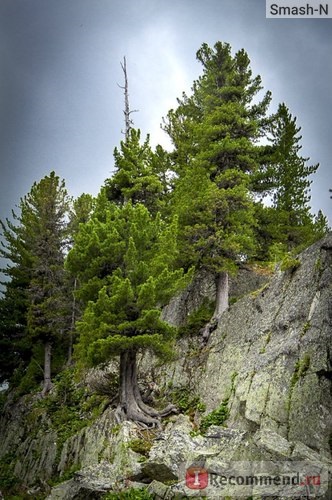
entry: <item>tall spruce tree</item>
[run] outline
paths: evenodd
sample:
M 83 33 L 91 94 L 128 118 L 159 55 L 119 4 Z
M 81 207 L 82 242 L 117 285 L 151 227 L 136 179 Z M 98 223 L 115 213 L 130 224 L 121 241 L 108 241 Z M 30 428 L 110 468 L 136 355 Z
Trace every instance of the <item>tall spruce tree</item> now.
M 175 169 L 179 177 L 175 187 L 174 200 L 174 210 L 179 216 L 184 252 L 197 266 L 210 269 L 215 273 L 217 292 L 216 308 L 212 320 L 203 333 L 205 337 L 228 305 L 228 273 L 236 270 L 238 263 L 252 253 L 254 246 L 253 227 L 255 222 L 250 187 L 251 176 L 257 167 L 260 159 L 260 146 L 256 143 L 265 132 L 267 124 L 266 113 L 271 97 L 268 92 L 259 103 L 255 98 L 262 88 L 260 76 L 252 77 L 249 58 L 245 51 L 241 50 L 232 57 L 230 45 L 218 41 L 212 49 L 205 43 L 197 53 L 197 58 L 203 66 L 203 75 L 193 84 L 191 97 L 184 95 L 178 102 L 178 108 L 169 112 L 164 124 L 164 128 L 171 138 L 175 147 L 173 155 Z
M 36 342 L 44 347 L 44 374 L 43 395 L 51 389 L 51 361 L 52 349 L 58 342 L 65 330 L 64 315 L 67 299 L 64 293 L 65 289 L 64 266 L 64 252 L 67 241 L 67 223 L 66 218 L 68 214 L 70 201 L 63 181 L 52 171 L 49 176 L 45 176 L 39 183 L 34 183 L 29 194 L 25 197 L 21 206 L 21 223 L 26 228 L 25 243 L 32 256 L 32 278 L 29 286 L 28 329 L 29 336 Z
M 312 182 L 311 176 L 317 171 L 319 164 L 308 165 L 309 158 L 304 158 L 299 154 L 302 147 L 300 143 L 302 138 L 299 134 L 302 127 L 298 127 L 296 121 L 285 104 L 281 104 L 278 109 L 276 119 L 273 124 L 272 135 L 272 145 L 274 149 L 273 161 L 276 183 L 276 188 L 273 193 L 273 205 L 276 209 L 279 222 L 280 239 L 286 246 L 288 250 L 311 243 L 314 236 L 314 221 L 310 211 L 310 186 Z
M 65 299 L 64 294 L 64 250 L 67 235 L 66 224 L 66 218 L 69 206 L 69 200 L 64 183 L 53 172 L 48 176 L 44 177 L 39 183 L 35 182 L 30 191 L 19 203 L 20 215 L 16 216 L 16 223 L 2 224 L 5 241 L 2 255 L 12 262 L 5 271 L 9 279 L 4 299 L 8 302 L 9 298 L 16 303 L 15 310 L 21 313 L 16 321 L 15 331 L 20 327 L 26 336 L 22 340 L 31 348 L 32 354 L 37 351 L 39 346 L 44 350 L 44 377 L 43 394 L 47 393 L 51 385 L 51 348 L 59 341 L 60 335 L 64 328 L 64 319 L 63 314 Z
M 105 216 L 100 217 L 100 208 L 96 210 L 96 216 L 83 226 L 76 237 L 74 246 L 67 257 L 67 267 L 78 276 L 80 284 L 78 296 L 85 302 L 86 306 L 82 319 L 78 324 L 79 341 L 75 349 L 76 355 L 82 363 L 92 366 L 104 362 L 115 356 L 120 356 L 120 373 L 119 402 L 116 414 L 119 419 L 131 419 L 149 425 L 158 425 L 159 417 L 174 409 L 172 405 L 160 413 L 144 404 L 139 390 L 137 376 L 137 356 L 139 352 L 150 350 L 161 357 L 169 355 L 175 330 L 161 319 L 161 309 L 178 290 L 186 285 L 190 276 L 185 276 L 183 270 L 175 268 L 175 262 L 178 252 L 176 244 L 177 224 L 175 220 L 167 226 L 158 215 L 153 218 L 145 206 L 138 203 L 134 207 L 130 201 L 121 207 L 111 203 L 105 204 L 105 194 L 103 190 L 98 198 Z
M 309 158 L 301 157 L 301 129 L 285 104 L 280 104 L 277 112 L 271 122 L 270 146 L 268 148 L 268 157 L 265 181 L 263 185 L 267 188 L 266 192 L 272 201 L 271 206 L 256 205 L 256 214 L 258 218 L 257 234 L 260 248 L 259 252 L 262 258 L 267 257 L 273 253 L 276 245 L 284 251 L 299 251 L 325 235 L 328 229 L 327 220 L 321 212 L 315 217 L 310 210 L 310 186 L 319 165 L 308 165 Z
M 1 323 L 0 330 L 0 382 L 5 381 L 11 382 L 15 371 L 23 374 L 30 360 L 32 347 L 27 336 L 27 323 L 28 289 L 31 278 L 32 261 L 31 256 L 25 249 L 22 238 L 22 227 L 16 223 L 19 221 L 17 215 L 13 212 L 13 220 L 0 221 L 1 229 L 1 241 L 0 254 L 7 262 L 7 266 L 1 269 L 6 278 L 2 283 L 4 291 L 0 300 L 0 318 Z

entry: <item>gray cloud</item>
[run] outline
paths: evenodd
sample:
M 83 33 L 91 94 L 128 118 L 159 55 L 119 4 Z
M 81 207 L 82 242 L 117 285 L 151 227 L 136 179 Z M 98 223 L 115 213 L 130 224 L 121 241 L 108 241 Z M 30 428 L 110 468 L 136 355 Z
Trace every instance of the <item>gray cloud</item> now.
M 315 211 L 322 208 L 332 221 L 332 204 L 327 190 L 332 184 L 330 165 L 331 152 L 331 97 L 332 63 L 330 55 L 332 46 L 331 20 L 265 20 L 265 2 L 260 0 L 184 0 L 177 2 L 162 0 L 28 0 L 2 0 L 0 4 L 0 65 L 2 77 L 0 84 L 0 166 L 1 170 L 0 217 L 5 217 L 34 182 L 53 170 L 66 179 L 69 191 L 76 196 L 84 191 L 95 194 L 112 169 L 114 148 L 121 139 L 123 96 L 117 84 L 122 82 L 120 60 L 126 54 L 130 80 L 131 107 L 141 110 L 133 118 L 144 133 L 150 133 L 154 143 L 167 140 L 160 130 L 161 119 L 184 90 L 189 91 L 192 81 L 201 73 L 194 54 L 203 41 L 213 45 L 217 40 L 228 41 L 236 51 L 244 46 L 250 56 L 254 72 L 261 74 L 265 88 L 273 91 L 273 108 L 284 100 L 302 127 L 304 155 L 321 164 L 312 189 L 312 204 Z

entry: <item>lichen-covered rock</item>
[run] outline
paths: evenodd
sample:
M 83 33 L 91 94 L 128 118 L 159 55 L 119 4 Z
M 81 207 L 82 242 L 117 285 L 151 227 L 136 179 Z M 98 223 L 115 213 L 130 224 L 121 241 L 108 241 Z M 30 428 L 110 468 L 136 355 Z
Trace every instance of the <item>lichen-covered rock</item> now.
M 0 424 L 3 439 L 0 445 L 0 458 L 10 451 L 15 453 L 15 471 L 29 487 L 37 479 L 45 482 L 55 468 L 60 479 L 73 467 L 78 469 L 73 478 L 52 489 L 49 500 L 88 499 L 138 483 L 149 484 L 150 491 L 157 498 L 169 499 L 201 495 L 186 485 L 186 475 L 189 467 L 203 468 L 219 478 L 236 462 L 276 464 L 280 461 L 305 462 L 316 469 L 331 470 L 332 400 L 332 348 L 331 344 L 332 312 L 332 233 L 299 255 L 300 266 L 283 272 L 277 271 L 269 282 L 248 278 L 250 291 L 259 282 L 260 290 L 248 292 L 248 288 L 237 285 L 237 296 L 247 293 L 225 312 L 207 344 L 203 347 L 198 335 L 179 339 L 177 346 L 177 359 L 163 366 L 150 356 L 141 358 L 140 371 L 143 378 L 151 377 L 160 394 L 170 394 L 170 388 L 184 388 L 188 397 L 192 395 L 196 403 L 196 410 L 172 418 L 154 440 L 148 456 L 134 450 L 131 442 L 140 438 L 141 430 L 133 423 L 126 422 L 120 426 L 115 422 L 113 410 L 109 408 L 90 426 L 81 430 L 65 442 L 61 450 L 57 449 L 57 436 L 47 430 L 47 423 L 41 415 L 37 428 L 26 421 L 27 401 L 21 401 L 9 407 Z M 174 325 L 183 324 L 187 315 L 200 305 L 206 296 L 212 298 L 215 292 L 213 280 L 205 275 L 182 295 L 173 300 L 164 313 L 164 318 Z M 211 424 L 204 436 L 197 433 L 203 418 Z M 205 495 L 212 495 L 212 489 L 206 488 Z M 320 497 L 328 499 L 329 492 Z M 251 495 L 260 493 L 253 489 Z

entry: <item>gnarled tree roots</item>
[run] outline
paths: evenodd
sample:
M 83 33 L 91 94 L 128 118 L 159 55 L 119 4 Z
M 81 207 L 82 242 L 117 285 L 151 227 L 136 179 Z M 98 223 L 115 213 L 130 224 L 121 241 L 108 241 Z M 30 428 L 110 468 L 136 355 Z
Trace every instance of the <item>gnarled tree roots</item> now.
M 161 427 L 161 418 L 177 411 L 176 407 L 172 404 L 159 411 L 152 408 L 143 402 L 138 385 L 137 378 L 136 351 L 132 350 L 128 350 L 120 355 L 120 382 L 119 403 L 115 412 L 115 416 L 118 423 L 125 420 L 132 420 L 139 423 L 145 427 Z

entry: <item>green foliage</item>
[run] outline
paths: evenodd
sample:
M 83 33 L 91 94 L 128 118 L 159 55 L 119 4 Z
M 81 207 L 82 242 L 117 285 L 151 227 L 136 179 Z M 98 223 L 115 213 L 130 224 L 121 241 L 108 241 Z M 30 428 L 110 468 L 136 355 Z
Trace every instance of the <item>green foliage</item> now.
M 129 488 L 131 489 L 115 492 L 110 492 L 103 496 L 103 500 L 153 500 L 153 498 L 146 488 L 139 489 L 135 488 Z
M 156 152 L 153 152 L 149 143 L 150 139 L 148 135 L 143 144 L 140 143 L 141 135 L 140 130 L 136 130 L 131 128 L 127 140 L 121 141 L 120 150 L 115 148 L 114 155 L 116 171 L 112 177 L 106 180 L 105 184 L 107 196 L 109 200 L 117 204 L 122 205 L 129 201 L 133 204 L 139 203 L 144 205 L 151 213 L 155 214 L 164 207 L 167 196 L 168 188 L 166 178 L 166 173 L 168 165 L 166 153 L 162 151 L 161 145 L 157 148 Z
M 210 320 L 213 313 L 214 307 L 213 303 L 206 299 L 199 308 L 191 313 L 187 319 L 186 324 L 178 329 L 178 334 L 180 337 L 193 336 L 198 335 L 200 331 L 206 324 Z
M 309 158 L 305 158 L 300 155 L 301 146 L 300 142 L 302 137 L 298 134 L 301 130 L 285 104 L 280 104 L 277 112 L 270 124 L 270 136 L 271 146 L 267 148 L 270 154 L 265 157 L 265 179 L 269 185 L 268 193 L 272 199 L 272 207 L 258 207 L 259 222 L 257 232 L 261 247 L 260 251 L 264 254 L 273 243 L 283 245 L 286 251 L 294 251 L 299 252 L 318 239 L 322 238 L 328 229 L 327 219 L 320 210 L 317 216 L 313 216 L 310 212 L 310 186 L 312 182 L 312 175 L 316 173 L 319 165 L 308 165 Z
M 10 452 L 4 455 L 0 458 L 0 490 L 5 493 L 8 491 L 12 491 L 19 483 L 19 477 L 15 476 L 14 471 L 16 460 L 15 454 Z
M 43 373 L 42 368 L 36 359 L 37 358 L 32 358 L 29 364 L 24 372 L 19 370 L 15 371 L 13 375 L 12 384 L 17 387 L 16 392 L 17 396 L 21 396 L 25 394 L 28 394 L 33 391 L 40 389 L 41 382 L 43 378 Z
M 168 357 L 171 351 L 171 342 L 174 337 L 175 330 L 160 319 L 161 308 L 177 291 L 185 286 L 191 278 L 191 274 L 185 276 L 182 269 L 176 269 L 175 262 L 178 252 L 176 246 L 177 223 L 175 219 L 167 224 L 158 216 L 154 219 L 143 205 L 128 203 L 122 207 L 117 207 L 110 203 L 103 207 L 103 221 L 97 204 L 97 216 L 92 218 L 81 230 L 76 239 L 76 244 L 69 254 L 67 264 L 73 273 L 77 273 L 81 284 L 78 294 L 87 304 L 83 317 L 77 326 L 80 337 L 76 350 L 76 356 L 84 363 L 92 365 L 99 363 L 128 350 L 151 349 L 158 355 Z
M 0 377 L 11 380 L 14 364 L 25 372 L 33 356 L 33 351 L 37 344 L 43 345 L 48 342 L 55 344 L 60 340 L 59 332 L 63 331 L 66 325 L 66 302 L 64 288 L 64 253 L 67 242 L 67 219 L 70 201 L 63 181 L 52 172 L 33 185 L 29 193 L 19 201 L 20 215 L 13 214 L 13 221 L 0 222 L 4 239 L 0 254 L 11 262 L 3 271 L 9 280 L 6 284 L 6 291 L 0 306 L 2 319 L 0 339 L 5 359 L 3 366 L 4 373 Z
M 235 392 L 235 383 L 237 376 L 237 372 L 233 372 L 231 379 L 231 384 L 229 392 L 229 396 L 223 399 L 219 407 L 214 410 L 207 415 L 202 418 L 200 425 L 200 431 L 204 434 L 209 427 L 213 425 L 222 426 L 225 422 L 229 416 L 229 408 L 228 406 L 231 395 Z
M 80 470 L 81 468 L 81 464 L 79 463 L 80 464 L 75 464 L 68 468 L 62 475 L 60 479 L 61 479 L 61 482 L 63 482 L 73 478 L 76 472 Z
M 229 414 L 229 410 L 228 406 L 229 398 L 225 398 L 220 405 L 220 406 L 204 417 L 202 419 L 200 425 L 200 432 L 205 433 L 208 428 L 212 425 L 222 426 L 228 418 Z
M 280 268 L 282 272 L 289 270 L 292 272 L 293 272 L 301 265 L 301 261 L 297 258 L 288 253 L 287 253 L 282 260 Z
M 194 394 L 193 391 L 188 388 L 188 386 L 183 386 L 181 387 L 171 387 L 167 390 L 165 395 L 165 399 L 170 400 L 178 408 L 180 412 L 188 415 L 192 417 L 197 410 L 201 412 L 205 411 L 205 404 L 200 401 L 200 397 Z
M 291 217 L 304 218 L 301 222 L 305 222 L 308 215 L 308 202 L 310 201 L 309 188 L 311 183 L 310 176 L 317 171 L 319 165 L 307 166 L 308 158 L 304 158 L 299 155 L 301 148 L 300 144 L 301 136 L 298 135 L 301 129 L 296 123 L 296 118 L 293 118 L 286 105 L 283 102 L 279 107 L 272 125 L 272 143 L 274 152 L 273 157 L 274 169 L 277 187 L 274 192 L 274 205 L 277 209 L 288 213 Z
M 288 396 L 287 405 L 286 405 L 288 413 L 290 412 L 291 408 L 292 396 L 296 385 L 302 377 L 304 377 L 310 367 L 310 357 L 308 353 L 305 353 L 303 357 L 297 361 L 295 365 L 293 374 L 290 383 L 289 393 Z M 289 430 L 289 420 L 288 418 L 288 432 Z
M 309 321 L 308 321 L 304 323 L 303 328 L 301 333 L 301 337 L 305 335 L 308 330 L 309 330 L 311 326 L 311 322 Z
M 103 411 L 105 404 L 105 398 L 87 393 L 84 387 L 75 383 L 75 369 L 65 369 L 55 379 L 52 391 L 43 399 L 35 403 L 35 417 L 42 413 L 47 415 L 50 420 L 52 428 L 57 432 L 58 452 L 60 453 L 63 444 L 67 439 L 87 425 L 95 420 Z
M 261 134 L 266 110 L 270 100 L 269 92 L 260 102 L 253 104 L 253 100 L 262 87 L 260 77 L 252 77 L 249 58 L 243 49 L 233 56 L 229 44 L 217 42 L 213 48 L 204 43 L 196 55 L 203 67 L 203 75 L 193 83 L 191 96 L 184 95 L 178 101 L 178 109 L 169 111 L 164 127 L 174 144 L 174 167 L 178 175 L 172 201 L 173 210 L 179 217 L 180 232 L 181 264 L 185 266 L 192 263 L 216 273 L 227 272 L 236 272 L 238 262 L 251 256 L 255 250 L 255 245 L 253 229 L 255 225 L 254 206 L 250 191 L 251 175 L 258 165 L 259 149 L 256 143 Z
M 95 206 L 95 199 L 90 195 L 84 193 L 74 200 L 71 207 L 69 217 L 68 232 L 73 239 L 75 235 L 79 230 L 80 224 L 86 224 L 90 218 Z

